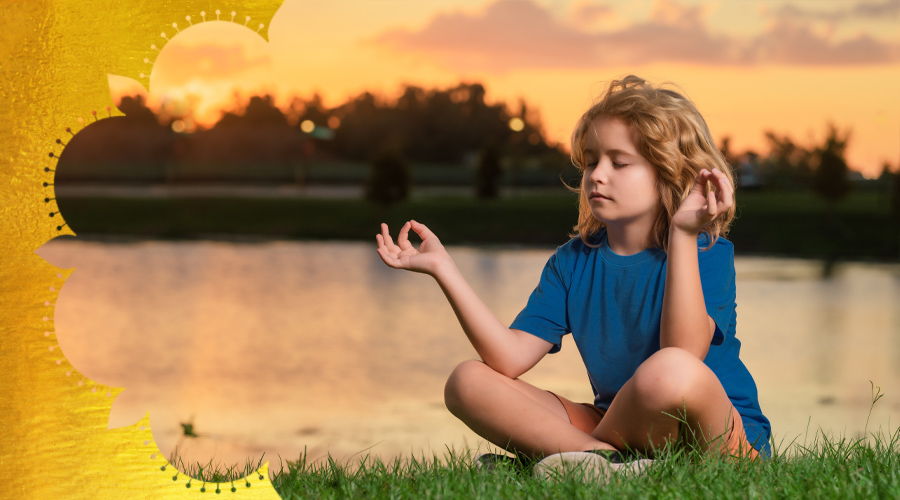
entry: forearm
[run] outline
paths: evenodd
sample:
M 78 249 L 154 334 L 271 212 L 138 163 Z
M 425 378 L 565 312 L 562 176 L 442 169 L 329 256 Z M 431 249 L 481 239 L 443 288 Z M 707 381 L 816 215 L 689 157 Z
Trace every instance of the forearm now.
M 699 270 L 697 236 L 672 229 L 669 234 L 666 278 L 662 310 L 660 333 L 660 347 L 678 347 L 693 353 L 701 360 L 705 359 L 712 338 L 709 318 L 705 305 Z
M 443 263 L 434 276 L 452 307 L 465 333 L 478 354 L 487 365 L 500 373 L 515 378 L 532 366 L 522 366 L 528 360 L 519 355 L 520 342 L 517 333 L 506 326 L 492 313 L 463 277 L 451 259 Z

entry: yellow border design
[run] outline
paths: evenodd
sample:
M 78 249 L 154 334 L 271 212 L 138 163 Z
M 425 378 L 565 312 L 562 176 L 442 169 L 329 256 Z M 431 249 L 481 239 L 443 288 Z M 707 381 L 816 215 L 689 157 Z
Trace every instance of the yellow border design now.
M 71 270 L 58 270 L 33 252 L 59 234 L 73 234 L 54 210 L 52 183 L 55 156 L 59 156 L 67 128 L 76 129 L 110 107 L 109 115 L 121 115 L 111 102 L 107 74 L 123 75 L 147 84 L 145 59 L 168 40 L 160 34 L 173 29 L 172 20 L 184 20 L 182 29 L 205 13 L 208 21 L 218 8 L 226 21 L 234 11 L 237 24 L 249 17 L 265 26 L 256 31 L 267 40 L 270 22 L 282 0 L 175 0 L 114 2 L 109 0 L 0 0 L 0 245 L 0 378 L 3 392 L 0 407 L 0 486 L 6 499 L 177 499 L 220 492 L 224 498 L 279 499 L 268 478 L 268 463 L 245 479 L 219 484 L 191 480 L 166 462 L 153 440 L 148 415 L 134 425 L 108 431 L 107 424 L 113 400 L 123 389 L 102 386 L 84 377 L 61 358 L 52 324 L 56 297 Z

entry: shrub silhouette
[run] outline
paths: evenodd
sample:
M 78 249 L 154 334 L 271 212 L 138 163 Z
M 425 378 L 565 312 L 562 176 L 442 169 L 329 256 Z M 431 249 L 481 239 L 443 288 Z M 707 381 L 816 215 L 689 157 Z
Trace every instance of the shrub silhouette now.
M 408 164 L 397 148 L 390 146 L 385 146 L 371 158 L 370 172 L 365 184 L 365 199 L 386 206 L 408 198 L 410 185 L 410 170 Z
M 892 175 L 892 181 L 890 191 L 890 201 L 892 214 L 895 220 L 900 221 L 900 170 Z
M 476 196 L 481 199 L 494 199 L 498 197 L 499 191 L 499 182 L 502 172 L 500 162 L 499 148 L 495 142 L 491 141 L 482 150 L 479 159 L 476 175 Z
M 832 204 L 843 198 L 851 191 L 852 187 L 848 177 L 848 166 L 843 156 L 849 137 L 849 131 L 843 138 L 838 137 L 838 133 L 834 125 L 830 124 L 829 131 L 825 144 L 816 151 L 819 161 L 818 167 L 814 173 L 813 180 L 813 190 Z

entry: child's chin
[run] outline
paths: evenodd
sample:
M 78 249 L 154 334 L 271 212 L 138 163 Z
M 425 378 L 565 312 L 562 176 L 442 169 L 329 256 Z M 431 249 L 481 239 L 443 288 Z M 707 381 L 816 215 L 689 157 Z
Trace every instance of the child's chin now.
M 599 214 L 595 211 L 592 211 L 592 216 L 598 221 L 602 223 L 607 224 L 614 221 L 610 217 Z

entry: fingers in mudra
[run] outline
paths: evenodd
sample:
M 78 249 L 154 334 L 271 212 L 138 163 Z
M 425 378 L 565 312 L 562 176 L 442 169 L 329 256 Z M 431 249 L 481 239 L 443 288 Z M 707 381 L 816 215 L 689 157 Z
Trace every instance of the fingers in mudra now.
M 391 267 L 427 272 L 429 268 L 429 261 L 435 259 L 431 255 L 423 260 L 422 255 L 426 252 L 426 247 L 430 245 L 428 252 L 431 254 L 440 249 L 440 245 L 436 238 L 425 226 L 414 221 L 407 221 L 398 233 L 397 244 L 394 244 L 387 225 L 383 223 L 381 225 L 382 233 L 375 236 L 378 243 L 378 252 L 384 262 Z M 418 250 L 409 240 L 409 232 L 411 228 L 424 240 Z
M 399 257 L 402 250 L 400 246 L 394 244 L 393 239 L 391 238 L 387 224 L 382 223 L 381 228 L 382 232 L 376 235 L 376 240 L 378 244 L 377 252 L 378 252 L 384 262 L 391 267 L 400 267 L 401 263 Z
M 708 180 L 714 186 L 714 190 L 711 189 L 707 194 L 707 210 L 708 214 L 714 217 L 718 214 L 727 211 L 733 204 L 733 188 L 730 182 L 723 172 L 716 168 L 712 171 L 704 170 L 700 173 L 704 178 L 704 186 Z
M 411 222 L 407 221 L 402 227 L 399 233 L 398 238 L 398 245 L 401 251 L 413 249 L 412 245 L 409 241 L 408 236 L 411 225 Z

